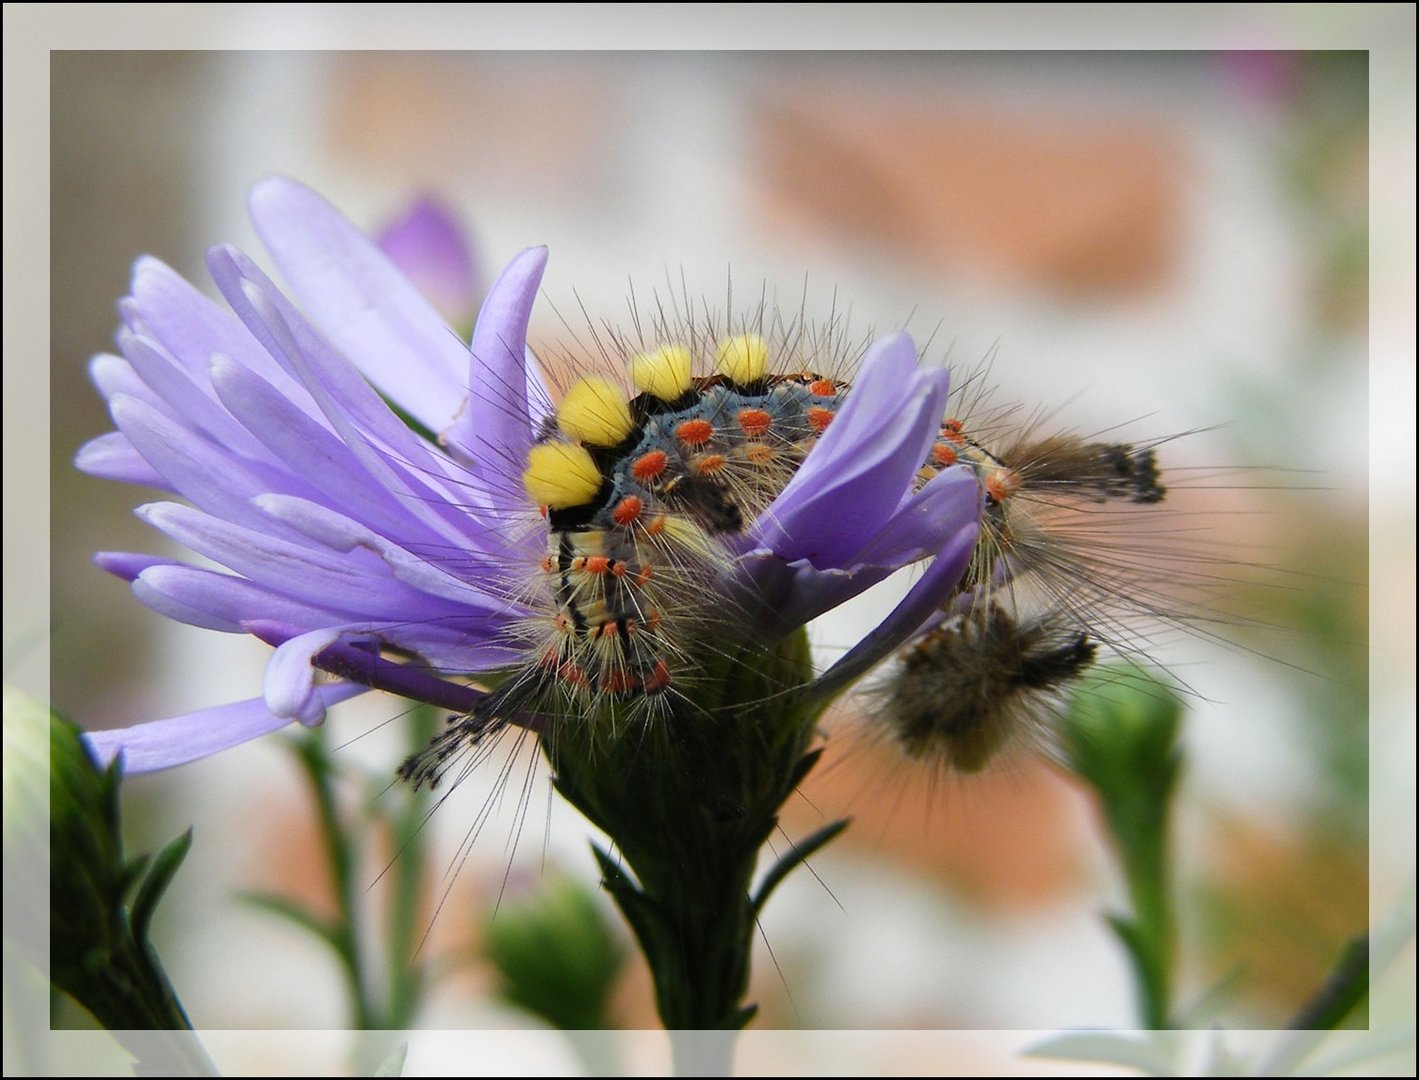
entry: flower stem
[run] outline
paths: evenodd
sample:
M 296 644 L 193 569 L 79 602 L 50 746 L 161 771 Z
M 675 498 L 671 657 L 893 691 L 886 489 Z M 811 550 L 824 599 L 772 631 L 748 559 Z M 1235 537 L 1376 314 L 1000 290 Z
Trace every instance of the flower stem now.
M 759 849 L 777 826 L 779 809 L 817 757 L 807 752 L 815 731 L 816 707 L 805 704 L 802 692 L 812 675 L 805 634 L 797 632 L 773 647 L 748 641 L 718 657 L 702 679 L 657 717 L 627 717 L 606 706 L 592 716 L 560 719 L 541 735 L 560 792 L 612 838 L 621 859 L 597 849 L 604 884 L 623 911 L 651 968 L 662 1022 L 671 1030 L 740 1029 L 754 1016 L 755 1007 L 742 1004 L 748 987 L 751 949 L 758 922 L 750 889 Z M 676 1044 L 677 1061 L 694 1050 L 682 1040 Z M 716 1060 L 727 1067 L 724 1044 L 714 1043 Z
M 336 801 L 332 779 L 334 765 L 330 759 L 323 727 L 317 727 L 296 742 L 297 757 L 307 776 L 315 802 L 337 907 L 337 918 L 331 923 L 329 940 L 344 967 L 351 997 L 352 1027 L 360 1031 L 378 1027 L 377 1012 L 369 987 L 365 960 L 359 938 L 359 891 L 356 885 L 357 856 L 350 834 L 342 821 Z
M 390 814 L 394 859 L 390 871 L 392 875 L 392 893 L 387 926 L 387 959 L 390 969 L 388 1003 L 384 1027 L 402 1030 L 410 1024 L 424 991 L 425 976 L 423 967 L 416 960 L 426 864 L 422 833 L 426 815 L 425 801 L 414 790 L 403 790 L 399 807 Z M 409 744 L 415 752 L 425 747 L 438 729 L 440 711 L 424 704 L 415 708 L 409 717 Z

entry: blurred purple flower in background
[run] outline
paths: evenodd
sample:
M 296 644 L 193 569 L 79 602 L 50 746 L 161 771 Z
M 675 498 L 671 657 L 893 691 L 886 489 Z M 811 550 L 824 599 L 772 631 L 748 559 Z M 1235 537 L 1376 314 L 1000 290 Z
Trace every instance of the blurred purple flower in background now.
M 434 197 L 425 194 L 419 198 L 398 218 L 380 230 L 376 237 L 377 246 L 451 325 L 460 326 L 472 320 L 485 290 L 485 283 L 478 272 L 476 256 L 455 211 Z
M 528 618 L 525 577 L 546 548 L 520 477 L 538 420 L 551 402 L 526 346 L 527 326 L 548 255 L 544 247 L 518 253 L 488 292 L 468 345 L 448 327 L 438 308 L 455 312 L 477 289 L 472 260 L 449 217 L 426 200 L 382 237 L 385 253 L 311 190 L 275 177 L 255 187 L 249 205 L 259 233 L 303 310 L 298 310 L 242 252 L 223 244 L 208 252 L 208 269 L 230 310 L 208 299 L 162 263 L 145 256 L 134 267 L 131 295 L 120 304 L 119 355 L 96 356 L 90 370 L 118 428 L 81 448 L 77 466 L 92 475 L 153 487 L 183 499 L 141 505 L 139 517 L 229 573 L 135 553 L 99 553 L 98 565 L 131 582 L 136 597 L 162 615 L 197 627 L 255 635 L 274 646 L 260 697 L 126 729 L 94 732 L 89 739 L 105 761 L 122 752 L 128 771 L 157 769 L 196 759 L 296 721 L 319 724 L 327 708 L 372 686 L 461 713 L 474 707 L 482 692 L 448 678 L 511 668 L 527 658 L 509 631 Z M 737 557 L 717 588 L 743 612 L 745 634 L 780 636 L 912 562 L 937 557 L 905 602 L 829 674 L 835 688 L 864 672 L 914 631 L 961 579 L 975 541 L 980 502 L 977 480 L 967 467 L 948 468 L 918 490 L 914 478 L 939 429 L 946 398 L 946 372 L 919 368 L 912 340 L 898 333 L 873 344 L 839 415 L 777 500 L 736 543 Z M 420 437 L 401 414 L 439 440 Z

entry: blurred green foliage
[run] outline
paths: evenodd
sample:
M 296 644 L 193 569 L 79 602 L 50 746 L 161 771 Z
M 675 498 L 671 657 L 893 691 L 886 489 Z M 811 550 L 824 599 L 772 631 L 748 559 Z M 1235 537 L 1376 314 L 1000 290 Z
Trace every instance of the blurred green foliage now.
M 610 995 L 625 960 L 624 947 L 590 893 L 569 879 L 553 878 L 533 893 L 501 907 L 484 927 L 485 954 L 501 977 L 501 995 L 511 1003 L 542 1018 L 552 1026 L 567 1030 L 608 1028 Z

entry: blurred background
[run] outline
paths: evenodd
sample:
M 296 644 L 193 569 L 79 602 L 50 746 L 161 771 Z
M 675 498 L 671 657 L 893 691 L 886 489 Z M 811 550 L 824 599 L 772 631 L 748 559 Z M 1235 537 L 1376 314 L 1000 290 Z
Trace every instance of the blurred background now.
M 206 288 L 203 249 L 226 239 L 264 259 L 243 211 L 246 188 L 273 171 L 302 179 L 371 231 L 430 193 L 462 214 L 488 279 L 522 246 L 547 243 L 552 253 L 533 343 L 566 338 L 552 307 L 620 319 L 628 297 L 683 278 L 692 293 L 770 292 L 825 315 L 836 298 L 861 330 L 908 327 L 934 358 L 969 366 L 990 357 L 999 398 L 1061 411 L 1065 426 L 1142 438 L 1197 431 L 1163 448 L 1163 466 L 1198 470 L 1194 493 L 1244 620 L 1210 639 L 1161 642 L 1158 658 L 1188 684 L 1187 762 L 1176 826 L 1184 1006 L 1223 982 L 1220 1018 L 1227 1027 L 1276 1027 L 1316 989 L 1345 941 L 1394 902 L 1405 860 L 1369 862 L 1369 738 L 1389 748 L 1379 765 L 1402 773 L 1413 759 L 1413 702 L 1368 674 L 1412 669 L 1414 622 L 1367 628 L 1370 574 L 1413 595 L 1412 547 L 1370 546 L 1369 513 L 1413 530 L 1412 473 L 1392 462 L 1398 498 L 1367 502 L 1368 63 L 1364 52 L 586 53 L 296 52 L 56 52 L 51 56 L 52 698 L 59 710 L 93 727 L 136 722 L 254 695 L 267 650 L 254 642 L 165 623 L 89 563 L 93 549 L 160 550 L 160 539 L 130 515 L 148 494 L 83 477 L 70 466 L 77 447 L 112 426 L 84 371 L 88 357 L 109 347 L 132 259 L 151 252 Z M 789 836 L 849 814 L 855 824 L 769 905 L 753 981 L 764 1027 L 822 1028 L 1128 1028 L 1133 1018 L 1127 963 L 1101 919 L 1123 896 L 1087 795 L 1057 768 L 1025 756 L 964 782 L 910 770 L 853 734 L 850 708 L 834 713 L 826 763 L 785 817 Z M 232 899 L 239 889 L 277 890 L 328 903 L 311 813 L 289 755 L 269 740 L 124 788 L 133 850 L 150 848 L 193 822 L 197 844 L 155 931 L 171 976 L 199 1028 L 341 1028 L 347 1021 L 336 966 L 311 938 Z M 432 895 L 444 897 L 426 947 L 463 958 L 419 1018 L 430 1027 L 515 1027 L 532 1021 L 497 999 L 477 942 L 493 911 L 556 875 L 595 885 L 585 826 L 534 773 L 524 807 L 516 795 L 527 763 L 471 847 L 469 825 L 497 786 L 492 770 L 468 783 L 435 815 Z M 394 700 L 361 701 L 331 716 L 340 755 L 390 775 L 403 749 Z M 614 988 L 616 1026 L 654 1026 L 649 976 L 633 959 Z M 825 659 L 873 625 L 865 606 L 813 628 Z M 363 871 L 375 897 L 389 849 L 369 851 Z

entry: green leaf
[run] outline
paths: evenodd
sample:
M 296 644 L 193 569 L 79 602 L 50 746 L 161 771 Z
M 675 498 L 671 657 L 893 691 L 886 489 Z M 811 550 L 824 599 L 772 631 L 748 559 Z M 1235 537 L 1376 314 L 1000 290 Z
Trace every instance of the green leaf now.
M 151 855 L 143 853 L 129 859 L 123 867 L 119 888 L 122 895 L 126 898 L 138 887 L 151 861 Z
M 593 853 L 602 874 L 602 885 L 609 892 L 626 919 L 635 937 L 653 970 L 660 953 L 660 941 L 654 906 L 614 859 L 597 845 L 592 844 Z
M 157 857 L 125 859 L 120 838 L 118 768 L 98 769 L 78 728 L 60 716 L 48 712 L 51 852 L 50 896 L 51 936 L 50 977 L 55 986 L 75 999 L 139 1058 L 134 1069 L 141 1075 L 217 1075 L 201 1044 L 190 1032 L 191 1025 L 147 936 L 157 905 L 190 846 L 190 832 L 167 845 Z M 7 689 L 5 724 L 28 722 L 11 709 L 24 703 Z M 127 899 L 137 886 L 131 907 Z
M 838 836 L 850 823 L 850 819 L 841 819 L 821 828 L 797 845 L 790 845 L 790 850 L 781 857 L 764 876 L 751 902 L 756 918 L 769 897 L 780 882 L 793 870 Z
M 1288 1023 L 1289 1032 L 1266 1058 L 1263 1067 L 1268 1075 L 1293 1075 L 1299 1067 L 1322 1043 L 1328 1033 L 1338 1027 L 1368 995 L 1370 975 L 1370 950 L 1368 937 L 1359 937 L 1346 945 L 1327 980 Z
M 1291 1029 L 1320 1030 L 1336 1028 L 1364 1000 L 1368 993 L 1370 972 L 1370 953 L 1368 937 L 1361 936 L 1347 943 L 1330 976 L 1318 992 L 1287 1024 Z
M 311 933 L 337 952 L 341 951 L 343 944 L 340 927 L 334 923 L 298 903 L 278 894 L 258 892 L 243 892 L 237 899 L 254 908 L 282 918 Z
M 132 904 L 130 922 L 134 938 L 140 943 L 146 943 L 148 939 L 148 930 L 157 905 L 191 848 L 193 832 L 190 828 L 165 846 L 153 862 L 151 869 L 142 880 Z
M 797 788 L 811 771 L 818 763 L 823 753 L 823 747 L 816 747 L 803 755 L 796 764 L 790 778 L 790 787 Z

